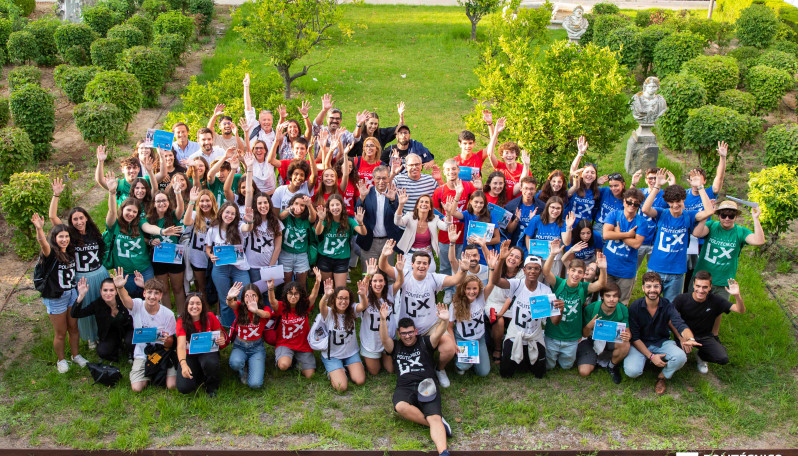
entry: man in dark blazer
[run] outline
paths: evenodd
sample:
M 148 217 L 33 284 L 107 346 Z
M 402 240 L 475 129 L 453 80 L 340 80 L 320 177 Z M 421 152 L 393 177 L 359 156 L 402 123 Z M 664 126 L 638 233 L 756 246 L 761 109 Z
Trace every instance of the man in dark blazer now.
M 398 200 L 396 196 L 396 188 L 389 180 L 390 169 L 386 166 L 379 166 L 373 170 L 373 184 L 366 193 L 362 191 L 356 202 L 356 207 L 363 207 L 365 211 L 364 224 L 367 230 L 367 235 L 357 235 L 356 242 L 361 249 L 361 263 L 365 269 L 366 261 L 371 258 L 378 259 L 383 247 L 388 239 L 399 240 L 403 231 L 394 224 L 394 216 L 398 206 Z

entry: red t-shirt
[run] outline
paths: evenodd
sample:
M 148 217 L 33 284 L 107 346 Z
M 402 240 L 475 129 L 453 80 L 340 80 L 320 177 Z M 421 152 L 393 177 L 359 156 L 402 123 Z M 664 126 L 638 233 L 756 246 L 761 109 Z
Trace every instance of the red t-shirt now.
M 287 170 L 289 165 L 292 160 L 285 159 L 280 161 L 279 174 L 282 178 L 284 181 L 288 179 L 287 172 Z
M 456 193 L 455 189 L 451 189 L 445 184 L 436 189 L 433 194 L 433 207 L 443 213 L 442 207 L 448 198 L 455 197 Z M 476 190 L 471 182 L 463 181 L 463 191 L 457 203 L 459 212 L 465 212 L 468 200 L 472 192 Z M 454 221 L 458 231 L 460 231 L 460 235 L 456 243 L 462 245 L 464 231 L 463 226 L 463 222 L 455 218 Z M 449 243 L 448 232 L 441 230 L 438 234 L 439 243 Z
M 373 170 L 377 167 L 381 165 L 381 163 L 378 159 L 377 162 L 373 164 L 368 164 L 364 159 L 360 158 L 355 158 L 355 166 L 359 179 L 365 180 L 368 184 L 373 185 Z
M 271 320 L 264 318 L 260 318 L 257 325 L 252 323 L 253 319 L 253 315 L 249 314 L 249 324 L 245 325 L 238 323 L 234 323 L 234 327 L 236 328 L 236 337 L 244 341 L 256 341 L 262 338 L 267 323 Z M 239 307 L 234 310 L 237 321 L 239 313 L 238 310 L 243 303 L 239 302 Z
M 467 159 L 463 159 L 461 155 L 454 156 L 454 160 L 458 163 L 459 166 L 466 166 L 480 169 L 480 179 L 482 176 L 481 171 L 484 161 L 487 157 L 486 150 L 482 149 L 475 153 L 472 153 Z
M 357 189 L 354 183 L 350 179 L 347 183 L 346 191 L 342 194 L 346 206 L 347 214 L 350 216 L 354 217 L 355 213 L 355 207 L 356 199 L 358 195 Z M 340 188 L 340 181 L 339 183 L 339 190 Z
M 196 332 L 203 332 L 214 331 L 220 330 L 225 337 L 225 339 L 228 339 L 226 332 L 222 328 L 219 320 L 212 312 L 208 312 L 207 315 L 208 324 L 208 328 L 204 331 L 201 326 L 201 322 L 199 321 L 193 322 Z M 183 327 L 183 323 L 182 318 L 178 318 L 176 322 L 176 335 L 177 337 L 181 336 L 188 337 Z M 220 348 L 224 348 L 227 344 L 226 340 L 225 344 L 221 345 Z
M 308 343 L 307 338 L 310 331 L 310 320 L 308 315 L 301 316 L 291 312 L 289 304 L 281 301 L 279 304 L 279 310 L 274 314 L 280 317 L 280 322 L 277 329 L 276 347 L 284 346 L 298 352 L 313 352 Z
M 517 164 L 515 171 L 510 171 L 506 163 L 499 160 L 495 169 L 502 172 L 504 174 L 506 181 L 506 185 L 508 193 L 508 201 L 512 199 L 514 186 L 520 181 L 520 177 L 523 171 L 523 164 Z

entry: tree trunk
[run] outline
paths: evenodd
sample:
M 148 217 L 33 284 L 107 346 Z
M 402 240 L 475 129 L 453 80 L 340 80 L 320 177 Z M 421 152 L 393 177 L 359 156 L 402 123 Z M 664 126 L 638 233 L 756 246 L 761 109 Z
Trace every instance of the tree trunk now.
M 477 25 L 478 21 L 472 19 L 471 22 L 471 39 L 472 41 L 476 41 L 476 35 Z
M 287 101 L 291 96 L 291 84 L 293 79 L 290 75 L 290 67 L 278 66 L 277 67 L 278 72 L 283 79 L 284 83 L 284 97 Z

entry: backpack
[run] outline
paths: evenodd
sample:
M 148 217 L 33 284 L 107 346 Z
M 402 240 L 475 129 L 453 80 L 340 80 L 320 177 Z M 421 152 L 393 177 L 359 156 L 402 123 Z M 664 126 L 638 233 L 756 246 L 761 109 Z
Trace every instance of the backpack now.
M 34 271 L 33 280 L 35 289 L 41 293 L 44 294 L 46 286 L 50 276 L 55 269 L 58 261 L 54 258 L 50 268 L 46 268 L 45 261 L 46 263 L 46 258 L 41 254 L 38 261 L 35 266 Z
M 120 370 L 115 366 L 99 363 L 88 363 L 87 366 L 96 384 L 99 383 L 112 388 L 122 377 Z
M 167 348 L 160 344 L 148 344 L 145 348 L 146 361 L 145 364 L 145 376 L 150 378 L 150 383 L 155 386 L 165 386 L 167 374 L 168 369 L 176 364 L 174 359 L 175 351 Z
M 114 268 L 114 260 L 112 254 L 115 247 L 115 234 L 107 229 L 102 236 L 102 240 L 106 247 L 105 253 L 102 262 L 103 267 L 110 270 Z
M 329 344 L 330 332 L 320 312 L 316 317 L 308 335 L 308 343 L 313 350 L 322 351 L 327 350 L 329 356 Z

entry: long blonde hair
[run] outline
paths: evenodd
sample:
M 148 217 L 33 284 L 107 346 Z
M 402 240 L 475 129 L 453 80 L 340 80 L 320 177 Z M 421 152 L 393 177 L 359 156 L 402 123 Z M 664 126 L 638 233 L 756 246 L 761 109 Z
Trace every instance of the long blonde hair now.
M 211 200 L 211 214 L 207 214 L 207 218 L 212 221 L 216 218 L 218 211 L 218 207 L 216 199 L 213 193 L 207 189 L 201 190 L 197 199 L 195 220 L 194 221 L 194 226 L 197 231 L 203 233 L 207 232 L 207 228 L 205 220 L 206 216 L 199 208 L 199 200 L 205 195 Z
M 470 320 L 471 316 L 470 303 L 465 293 L 466 287 L 470 282 L 475 282 L 478 284 L 479 292 L 477 293 L 482 293 L 484 288 L 482 281 L 476 275 L 469 274 L 457 287 L 452 300 L 455 316 L 455 320 L 460 322 Z

